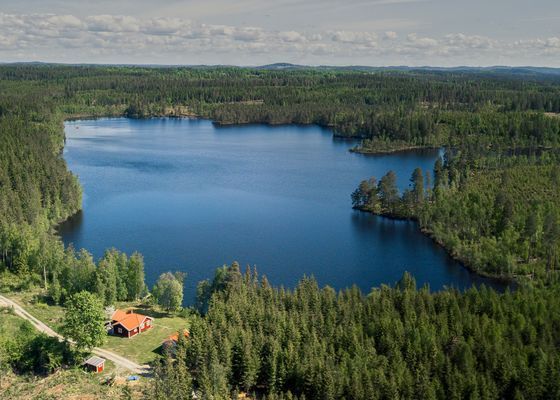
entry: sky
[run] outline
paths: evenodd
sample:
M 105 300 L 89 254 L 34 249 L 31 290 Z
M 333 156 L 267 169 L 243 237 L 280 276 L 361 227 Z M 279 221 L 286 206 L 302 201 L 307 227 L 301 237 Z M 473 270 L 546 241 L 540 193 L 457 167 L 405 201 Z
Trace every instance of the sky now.
M 358 65 L 381 66 L 399 65 L 420 66 L 460 66 L 523 65 L 560 67 L 560 0 L 251 0 L 201 0 L 0 0 L 0 62 L 31 61 L 71 63 L 168 64 L 194 65 L 203 64 L 260 65 L 278 62 L 312 65 Z

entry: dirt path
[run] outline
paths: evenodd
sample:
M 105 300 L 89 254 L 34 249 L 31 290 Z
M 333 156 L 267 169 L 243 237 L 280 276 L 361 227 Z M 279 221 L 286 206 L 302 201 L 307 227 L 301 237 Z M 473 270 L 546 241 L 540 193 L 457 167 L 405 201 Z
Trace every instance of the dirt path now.
M 0 295 L 0 305 L 8 306 L 13 308 L 16 315 L 28 321 L 38 330 L 52 337 L 55 337 L 61 340 L 65 338 L 57 333 L 48 326 L 30 314 L 21 306 L 7 297 Z M 133 361 L 107 350 L 98 348 L 93 348 L 92 353 L 94 354 L 112 361 L 116 365 L 126 369 L 134 373 L 143 375 L 145 376 L 150 374 L 151 370 L 148 365 L 139 365 Z

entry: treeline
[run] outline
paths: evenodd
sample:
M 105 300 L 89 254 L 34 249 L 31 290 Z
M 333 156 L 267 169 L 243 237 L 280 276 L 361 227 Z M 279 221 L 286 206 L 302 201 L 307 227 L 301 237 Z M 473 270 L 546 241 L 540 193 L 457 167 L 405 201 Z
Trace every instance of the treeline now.
M 531 155 L 482 155 L 464 150 L 448 151 L 444 161 L 440 159 L 435 163 L 433 187 L 424 176 L 430 178 L 431 174 L 417 169 L 413 172 L 410 189 L 401 194 L 397 190 L 395 173 L 391 171 L 377 183 L 374 178 L 362 182 L 352 195 L 353 207 L 378 214 L 402 218 L 413 218 L 419 221 L 420 228 L 449 250 L 452 255 L 477 272 L 497 277 L 516 278 L 520 281 L 554 282 L 558 280 L 560 259 L 560 168 L 558 154 L 547 151 Z
M 90 253 L 84 249 L 77 252 L 70 246 L 64 249 L 62 243 L 51 238 L 42 242 L 42 246 L 38 247 L 32 257 L 37 260 L 36 268 L 25 271 L 17 270 L 5 270 L 0 278 L 0 290 L 24 290 L 32 286 L 42 286 L 45 290 L 49 300 L 57 304 L 63 304 L 71 295 L 84 291 L 96 293 L 105 305 L 111 305 L 118 301 L 131 301 L 141 299 L 149 293 L 145 283 L 143 256 L 138 253 L 134 253 L 129 257 L 125 254 L 114 249 L 107 250 L 103 256 L 96 263 Z
M 56 251 L 59 246 L 50 231 L 52 225 L 66 219 L 81 208 L 81 188 L 76 178 L 68 170 L 61 156 L 64 140 L 62 120 L 57 113 L 55 104 L 49 92 L 49 86 L 36 83 L 25 83 L 0 80 L 0 89 L 2 93 L 0 100 L 0 273 L 8 271 L 18 278 L 44 277 L 46 265 L 43 261 L 49 252 Z
M 84 249 L 76 252 L 72 246 L 64 247 L 61 242 L 52 240 L 46 242 L 36 255 L 40 260 L 41 271 L 28 271 L 24 274 L 19 271 L 4 271 L 4 275 L 0 279 L 0 290 L 18 290 L 25 289 L 33 285 L 42 285 L 46 299 L 56 304 L 65 305 L 68 299 L 73 295 L 84 291 L 95 294 L 104 306 L 114 305 L 118 302 L 133 301 L 144 299 L 151 295 L 150 301 L 163 307 L 169 311 L 176 311 L 182 307 L 184 282 L 187 274 L 179 272 L 173 273 L 169 272 L 161 274 L 150 293 L 145 282 L 144 261 L 142 255 L 136 252 L 129 256 L 113 248 L 106 251 L 102 257 L 96 262 L 88 251 Z
M 535 123 L 546 127 L 545 138 L 558 132 L 558 120 L 543 113 L 560 113 L 560 79 L 554 76 L 513 74 L 413 71 L 409 72 L 391 71 L 372 73 L 353 71 L 319 70 L 278 71 L 237 68 L 176 68 L 28 66 L 20 65 L 0 67 L 0 77 L 12 85 L 29 86 L 38 82 L 44 85 L 57 105 L 67 114 L 120 115 L 143 117 L 166 114 L 175 106 L 185 106 L 195 113 L 224 124 L 241 123 L 313 123 L 334 128 L 337 134 L 372 139 L 387 137 L 393 140 L 406 140 L 411 143 L 439 144 L 459 142 L 472 132 L 486 138 L 487 142 L 532 141 L 525 129 L 517 130 L 517 125 L 526 120 L 543 120 Z
M 329 287 L 319 288 L 314 279 L 304 278 L 293 290 L 271 287 L 265 278 L 250 272 L 242 274 L 237 263 L 218 272 L 212 285 L 215 289 L 207 303 L 203 297 L 199 305 L 207 304 L 208 310 L 204 316 L 192 319 L 189 339 L 181 342 L 177 350 L 175 363 L 166 358 L 155 368 L 154 399 L 181 399 L 195 391 L 200 398 L 233 398 L 241 392 L 267 399 L 374 399 L 555 398 L 560 396 L 559 313 L 559 288 L 537 289 L 522 288 L 501 294 L 484 287 L 463 292 L 452 290 L 430 293 L 428 289 L 417 289 L 413 278 L 405 274 L 395 287 L 383 286 L 373 290 L 366 296 L 355 287 L 336 292 Z
M 506 145 L 533 144 L 554 145 L 560 130 L 560 119 L 544 114 L 560 112 L 559 80 L 510 75 L 479 74 L 473 79 L 473 74 L 416 72 L 408 73 L 397 72 L 371 73 L 308 70 L 298 71 L 271 71 L 229 68 L 204 70 L 171 69 L 167 70 L 136 70 L 134 74 L 125 70 L 113 70 L 107 77 L 96 76 L 93 84 L 102 86 L 102 91 L 87 84 L 89 71 L 80 82 L 65 85 L 65 94 L 74 106 L 80 104 L 87 107 L 105 105 L 113 112 L 126 105 L 125 115 L 135 117 L 167 114 L 170 107 L 181 105 L 188 106 L 193 113 L 210 118 L 221 124 L 265 123 L 272 124 L 316 124 L 333 128 L 337 135 L 365 138 L 362 151 L 379 151 L 375 145 L 380 138 L 396 143 L 403 140 L 406 146 L 415 145 L 434 146 L 483 141 L 488 144 L 502 143 Z
M 387 112 L 379 114 L 372 114 L 360 130 L 365 139 L 361 145 L 356 150 L 367 153 L 373 153 L 403 149 L 413 146 L 426 147 L 437 147 L 445 145 L 449 147 L 480 146 L 499 148 L 524 147 L 557 147 L 560 143 L 560 115 L 553 116 L 531 111 L 515 112 L 497 112 L 485 109 L 476 112 L 454 111 L 418 111 L 414 112 L 408 111 Z M 355 115 L 348 120 L 355 121 Z
M 48 288 L 48 294 L 54 302 L 62 304 L 72 295 L 83 291 L 87 291 L 97 294 L 98 298 L 106 305 L 112 305 L 117 302 L 138 300 L 148 294 L 144 276 L 144 264 L 143 257 L 138 253 L 134 253 L 129 257 L 125 254 L 114 249 L 108 250 L 96 264 L 91 254 L 83 249 L 76 253 L 72 247 L 68 247 L 57 260 L 52 260 L 53 269 L 49 271 L 51 283 Z
M 416 168 L 413 172 L 410 181 L 410 189 L 406 189 L 401 195 L 397 186 L 397 177 L 395 172 L 391 170 L 377 182 L 375 177 L 362 181 L 358 187 L 351 195 L 352 205 L 355 208 L 374 213 L 392 217 L 403 218 L 409 218 L 413 217 L 430 197 L 430 173 L 428 170 L 426 174 L 428 183 L 426 184 L 424 178 L 424 173 L 420 168 Z

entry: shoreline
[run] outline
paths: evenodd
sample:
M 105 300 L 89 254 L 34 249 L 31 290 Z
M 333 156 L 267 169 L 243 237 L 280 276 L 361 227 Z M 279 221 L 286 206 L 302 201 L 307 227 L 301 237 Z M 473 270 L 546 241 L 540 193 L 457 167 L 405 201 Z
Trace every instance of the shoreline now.
M 265 122 L 257 123 L 253 122 L 241 123 L 224 123 L 190 112 L 182 112 L 178 113 L 170 112 L 165 113 L 159 113 L 141 117 L 136 117 L 128 116 L 123 113 L 107 113 L 103 114 L 87 113 L 68 115 L 63 115 L 63 123 L 68 121 L 93 120 L 107 118 L 128 118 L 135 119 L 168 118 L 205 119 L 210 121 L 218 127 L 241 126 L 248 125 L 258 125 L 263 124 L 269 126 L 296 125 L 307 126 L 314 125 L 331 130 L 333 139 L 356 140 L 357 138 L 336 135 L 332 128 L 313 123 L 309 124 L 279 123 L 278 124 Z M 424 235 L 429 237 L 434 243 L 446 251 L 448 255 L 471 273 L 481 277 L 491 279 L 497 282 L 508 284 L 518 282 L 515 278 L 490 274 L 482 271 L 477 271 L 451 251 L 427 229 L 419 228 L 420 232 Z M 362 151 L 357 148 L 351 148 L 347 151 L 358 154 L 371 155 L 388 155 L 408 152 L 418 150 L 435 150 L 441 148 L 438 146 L 410 146 L 390 150 L 368 151 Z M 396 214 L 382 213 L 376 213 L 368 210 L 357 208 L 354 209 L 392 220 L 411 221 L 418 222 L 417 217 L 403 217 Z M 70 220 L 84 210 L 81 206 L 80 208 L 66 218 L 53 224 L 51 228 L 57 237 L 62 240 L 58 230 L 61 225 Z M 64 141 L 66 136 L 63 128 Z
M 408 152 L 418 150 L 435 150 L 439 149 L 444 146 L 433 146 L 435 145 L 423 146 L 416 145 L 412 146 L 405 146 L 392 149 L 385 149 L 369 150 L 362 147 L 358 147 L 350 148 L 349 151 L 353 153 L 367 155 L 388 155 Z
M 417 217 L 404 217 L 397 214 L 373 212 L 369 210 L 358 207 L 353 207 L 353 209 L 361 212 L 388 219 L 398 221 L 411 221 L 418 224 L 418 230 L 425 236 L 431 239 L 436 245 L 444 250 L 449 257 L 458 263 L 464 268 L 471 273 L 484 278 L 490 279 L 497 282 L 508 285 L 512 284 L 514 285 L 518 285 L 519 281 L 513 277 L 511 277 L 500 275 L 495 275 L 482 271 L 476 270 L 463 259 L 459 257 L 452 251 L 445 246 L 443 242 L 434 235 L 433 232 L 425 228 L 420 228 Z

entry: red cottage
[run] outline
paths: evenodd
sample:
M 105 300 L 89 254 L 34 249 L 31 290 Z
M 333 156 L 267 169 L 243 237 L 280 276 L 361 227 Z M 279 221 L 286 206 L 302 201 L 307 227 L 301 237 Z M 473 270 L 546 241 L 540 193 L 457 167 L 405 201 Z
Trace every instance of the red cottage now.
M 153 324 L 153 318 L 140 314 L 134 313 L 133 311 L 125 312 L 121 310 L 116 310 L 111 319 L 112 327 L 112 333 L 115 335 L 129 338 L 134 336 L 151 328 Z

